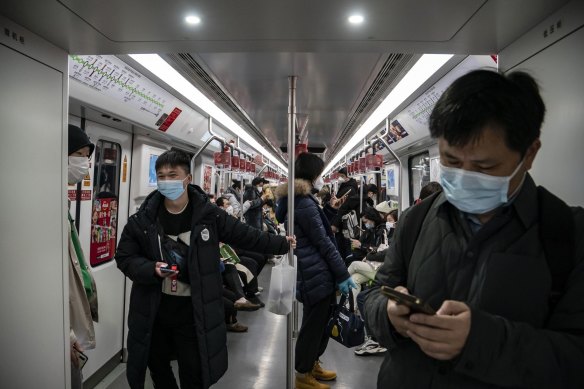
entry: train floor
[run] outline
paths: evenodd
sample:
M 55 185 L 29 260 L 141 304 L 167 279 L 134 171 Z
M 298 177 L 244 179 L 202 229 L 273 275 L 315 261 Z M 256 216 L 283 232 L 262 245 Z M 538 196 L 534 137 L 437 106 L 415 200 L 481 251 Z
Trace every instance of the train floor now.
M 284 389 L 286 385 L 286 317 L 274 315 L 264 308 L 254 312 L 238 312 L 238 321 L 250 327 L 246 333 L 227 333 L 227 341 L 229 356 L 229 369 L 219 382 L 212 386 L 213 389 Z M 322 360 L 324 368 L 336 370 L 338 376 L 336 381 L 326 382 L 336 389 L 375 388 L 379 367 L 383 359 L 382 355 L 366 356 L 356 356 L 353 349 L 348 349 L 331 339 Z M 125 373 L 125 364 L 121 364 L 96 386 L 96 389 L 128 389 Z M 268 264 L 260 276 L 259 280 L 264 289 L 260 297 L 263 301 L 267 301 L 271 268 Z M 154 388 L 148 372 L 147 373 L 145 389 Z M 178 381 L 177 361 L 173 361 L 172 366 Z

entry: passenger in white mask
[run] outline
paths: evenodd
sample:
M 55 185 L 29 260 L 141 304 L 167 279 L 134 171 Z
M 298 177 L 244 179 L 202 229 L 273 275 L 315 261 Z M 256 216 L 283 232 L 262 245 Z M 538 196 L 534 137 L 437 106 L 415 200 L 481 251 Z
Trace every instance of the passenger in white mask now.
M 541 146 L 540 131 L 546 110 L 534 78 L 523 72 L 501 74 L 495 71 L 477 70 L 462 76 L 445 91 L 435 105 L 429 121 L 430 134 L 438 141 L 441 167 L 440 182 L 444 190 L 430 196 L 408 210 L 401 218 L 383 265 L 376 274 L 377 283 L 414 296 L 432 308 L 436 314 L 425 313 L 389 299 L 376 286 L 365 300 L 365 317 L 369 327 L 381 345 L 389 350 L 378 377 L 378 388 L 426 388 L 430 387 L 479 388 L 540 387 L 584 388 L 584 342 L 584 209 L 570 206 L 535 183 L 529 172 Z M 561 130 L 563 124 L 551 122 L 550 131 Z
M 216 201 L 216 205 L 221 208 L 225 210 L 225 212 L 232 216 L 234 215 L 234 209 L 229 200 L 228 201 L 226 197 L 219 197 Z
M 96 344 L 93 322 L 98 320 L 97 292 L 95 282 L 90 268 L 82 250 L 76 226 L 70 212 L 68 213 L 69 227 L 69 308 L 70 340 L 71 380 L 73 389 L 82 389 L 82 369 L 87 358 L 83 351 L 95 348 Z M 81 128 L 73 125 L 68 125 L 68 185 L 77 185 L 89 172 L 90 159 L 95 147 Z

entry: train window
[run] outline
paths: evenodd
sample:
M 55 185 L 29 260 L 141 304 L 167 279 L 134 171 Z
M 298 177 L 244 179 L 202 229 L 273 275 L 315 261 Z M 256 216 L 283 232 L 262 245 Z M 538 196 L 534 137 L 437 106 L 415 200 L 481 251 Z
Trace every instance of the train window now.
M 96 145 L 94 168 L 94 178 L 92 212 L 91 224 L 90 263 L 91 267 L 110 262 L 114 257 L 117 240 L 118 203 L 121 161 L 121 146 L 114 142 L 99 140 Z
M 421 188 L 430 182 L 430 163 L 429 152 L 424 152 L 410 157 L 408 164 L 409 174 L 410 204 L 413 204 L 415 200 L 419 198 Z

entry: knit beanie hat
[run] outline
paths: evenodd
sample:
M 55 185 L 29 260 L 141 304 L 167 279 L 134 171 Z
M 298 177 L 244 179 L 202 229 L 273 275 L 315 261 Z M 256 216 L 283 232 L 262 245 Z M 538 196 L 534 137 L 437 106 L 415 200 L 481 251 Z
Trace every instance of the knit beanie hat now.
M 93 152 L 95 147 L 93 143 L 89 139 L 86 133 L 80 128 L 74 125 L 68 124 L 68 156 L 86 146 L 90 147 L 90 151 L 89 155 L 91 156 Z

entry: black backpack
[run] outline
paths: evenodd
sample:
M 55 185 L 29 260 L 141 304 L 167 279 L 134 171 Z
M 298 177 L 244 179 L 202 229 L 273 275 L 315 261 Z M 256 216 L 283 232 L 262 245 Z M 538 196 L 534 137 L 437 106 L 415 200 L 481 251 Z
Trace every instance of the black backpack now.
M 575 251 L 574 232 L 574 220 L 571 209 L 566 203 L 542 187 L 538 185 L 538 208 L 540 219 L 540 237 L 552 279 L 552 286 L 550 298 L 550 307 L 553 309 L 564 293 L 567 281 L 575 265 L 574 260 Z M 408 217 L 404 222 L 409 226 L 403 242 L 404 247 L 403 252 L 406 263 L 406 271 L 425 218 L 434 201 L 441 192 L 437 192 L 408 210 Z

